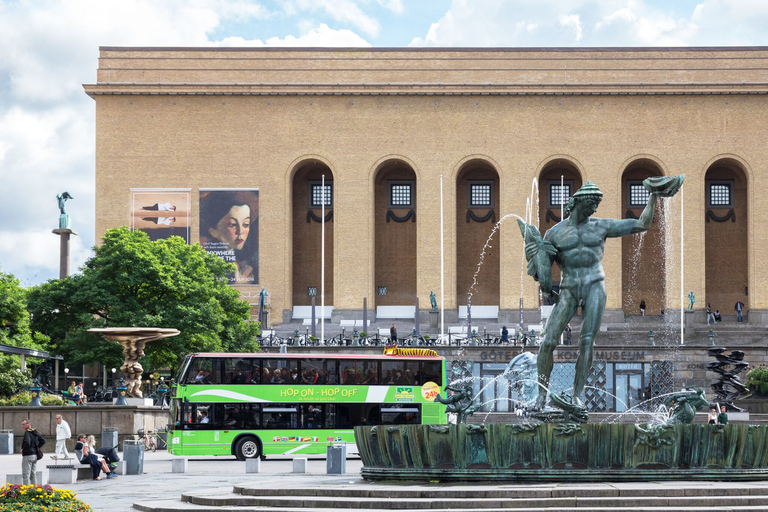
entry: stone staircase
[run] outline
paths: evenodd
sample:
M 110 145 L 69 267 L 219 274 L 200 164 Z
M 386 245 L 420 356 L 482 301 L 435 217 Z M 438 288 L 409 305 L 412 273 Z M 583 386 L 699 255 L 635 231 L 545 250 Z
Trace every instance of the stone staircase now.
M 134 508 L 146 512 L 196 511 L 200 512 L 231 511 L 249 512 L 325 510 L 329 512 L 360 510 L 373 512 L 406 510 L 411 511 L 452 512 L 464 510 L 483 512 L 516 510 L 522 512 L 545 511 L 654 511 L 711 510 L 726 511 L 749 510 L 768 510 L 768 491 L 763 482 L 656 482 L 634 483 L 549 484 L 453 485 L 400 485 L 368 483 L 358 477 L 349 477 L 312 484 L 289 483 L 292 477 L 286 475 L 283 486 L 275 483 L 239 485 L 230 490 L 184 493 L 179 500 L 157 500 L 134 503 Z

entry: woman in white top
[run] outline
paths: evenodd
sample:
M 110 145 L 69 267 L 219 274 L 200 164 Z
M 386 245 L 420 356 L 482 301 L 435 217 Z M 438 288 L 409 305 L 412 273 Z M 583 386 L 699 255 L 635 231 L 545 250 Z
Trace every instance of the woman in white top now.
M 712 407 L 708 415 L 708 419 L 707 420 L 708 424 L 717 424 L 717 411 L 715 407 Z

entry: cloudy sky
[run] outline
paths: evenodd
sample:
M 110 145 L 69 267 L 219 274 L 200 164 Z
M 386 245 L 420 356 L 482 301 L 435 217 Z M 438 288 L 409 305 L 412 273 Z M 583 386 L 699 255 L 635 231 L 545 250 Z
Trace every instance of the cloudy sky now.
M 0 0 L 0 270 L 16 274 L 26 286 L 58 276 L 58 237 L 50 232 L 59 222 L 55 195 L 65 189 L 76 198 L 67 204 L 77 233 L 72 245 L 73 271 L 89 257 L 94 243 L 94 102 L 83 93 L 82 84 L 95 82 L 99 46 L 348 46 L 360 47 L 451 46 L 655 46 L 768 45 L 768 0 L 265 0 Z

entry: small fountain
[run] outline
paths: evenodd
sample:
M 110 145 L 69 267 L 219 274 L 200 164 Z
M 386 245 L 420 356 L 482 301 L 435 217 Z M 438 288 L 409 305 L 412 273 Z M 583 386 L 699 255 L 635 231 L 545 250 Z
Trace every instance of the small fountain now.
M 692 424 L 696 411 L 709 405 L 702 389 L 686 389 L 654 397 L 653 401 L 665 401 L 648 423 L 620 422 L 626 418 L 635 418 L 635 406 L 622 413 L 616 422 L 588 423 L 588 412 L 580 400 L 591 367 L 594 338 L 600 327 L 606 297 L 602 261 L 605 238 L 637 234 L 650 229 L 657 197 L 673 197 L 683 184 L 684 176 L 645 179 L 643 183 L 651 195 L 640 219 L 593 219 L 603 193 L 589 181 L 570 200 L 563 219 L 542 237 L 537 227 L 517 217 L 523 235 L 529 275 L 538 281 L 542 292 L 548 294 L 552 287 L 551 263 L 559 265 L 563 276 L 560 295 L 542 333 L 543 342 L 538 355 L 520 355 L 511 361 L 505 374 L 528 404 L 526 422 L 511 424 L 464 424 L 465 418 L 480 406 L 471 395 L 472 374 L 456 379 L 446 388 L 455 394 L 438 400 L 461 416 L 456 425 L 412 425 L 355 427 L 355 437 L 363 462 L 362 477 L 373 480 L 485 481 L 492 480 L 577 481 L 634 481 L 668 479 L 683 480 L 756 480 L 768 476 L 768 426 Z M 552 351 L 578 306 L 585 310 L 573 387 L 559 394 L 550 393 L 549 381 L 553 366 Z M 736 371 L 723 374 L 732 389 Z M 731 359 L 737 360 L 740 354 L 731 354 Z
M 130 398 L 143 399 L 141 388 L 141 377 L 144 369 L 138 361 L 144 357 L 144 347 L 148 342 L 179 335 L 180 331 L 170 328 L 126 327 L 112 327 L 110 328 L 93 328 L 88 331 L 100 334 L 104 339 L 119 342 L 123 347 L 125 360 L 120 369 L 125 376 L 126 384 L 125 395 Z

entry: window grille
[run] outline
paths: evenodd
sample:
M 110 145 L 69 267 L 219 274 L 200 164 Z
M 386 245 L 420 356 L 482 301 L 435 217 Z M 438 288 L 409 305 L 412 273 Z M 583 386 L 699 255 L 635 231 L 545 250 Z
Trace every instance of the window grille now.
M 492 184 L 488 183 L 481 184 L 477 183 L 475 184 L 470 184 L 470 207 L 485 207 L 489 208 L 492 207 L 492 199 L 493 189 Z
M 310 208 L 321 208 L 323 205 L 323 199 L 326 208 L 332 207 L 333 197 L 332 183 L 326 181 L 324 190 L 321 182 L 310 182 Z
M 650 196 L 650 192 L 641 184 L 629 184 L 629 200 L 630 206 L 645 206 L 648 202 Z

